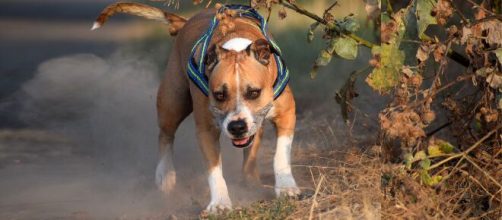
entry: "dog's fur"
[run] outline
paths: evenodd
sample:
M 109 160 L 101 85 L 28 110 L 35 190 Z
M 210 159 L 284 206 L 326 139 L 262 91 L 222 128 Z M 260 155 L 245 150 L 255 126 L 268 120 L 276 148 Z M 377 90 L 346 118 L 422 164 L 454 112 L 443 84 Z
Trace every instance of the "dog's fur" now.
M 158 91 L 157 103 L 158 119 L 160 129 L 159 142 L 160 157 L 156 170 L 156 182 L 159 188 L 166 193 L 172 190 L 177 180 L 173 162 L 173 142 L 175 132 L 179 125 L 190 113 L 194 114 L 198 142 L 207 162 L 211 197 L 207 210 L 213 213 L 219 209 L 230 209 L 232 205 L 222 173 L 219 138 L 221 131 L 230 138 L 235 146 L 244 148 L 243 174 L 248 182 L 259 183 L 259 176 L 256 165 L 257 154 L 263 132 L 262 123 L 265 118 L 270 120 L 275 125 L 277 137 L 277 146 L 274 158 L 275 188 L 277 196 L 286 195 L 293 196 L 298 194 L 299 190 L 292 175 L 290 164 L 290 155 L 295 126 L 295 102 L 291 91 L 288 86 L 277 99 L 273 99 L 273 85 L 277 75 L 276 62 L 272 55 L 271 47 L 253 20 L 239 17 L 226 17 L 232 25 L 231 29 L 218 26 L 212 38 L 206 60 L 208 67 L 205 74 L 209 77 L 209 97 L 205 96 L 187 76 L 187 61 L 194 43 L 207 29 L 211 19 L 215 16 L 216 10 L 204 10 L 188 20 L 176 15 L 159 10 L 145 5 L 133 3 L 119 3 L 107 7 L 92 28 L 99 28 L 113 12 L 124 12 L 164 21 L 170 24 L 170 33 L 177 36 L 174 46 L 169 57 L 166 73 Z M 237 121 L 241 122 L 240 127 L 235 125 Z

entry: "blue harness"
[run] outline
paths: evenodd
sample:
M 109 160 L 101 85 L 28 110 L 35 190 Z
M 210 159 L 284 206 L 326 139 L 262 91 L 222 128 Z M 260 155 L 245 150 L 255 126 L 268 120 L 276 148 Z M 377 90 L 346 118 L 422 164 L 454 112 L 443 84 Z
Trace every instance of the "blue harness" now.
M 192 49 L 187 68 L 187 73 L 189 77 L 207 97 L 209 93 L 209 85 L 207 76 L 204 74 L 206 69 L 205 62 L 205 55 L 207 52 L 208 47 L 214 31 L 220 21 L 214 16 L 207 31 L 197 40 Z M 273 48 L 275 61 L 276 61 L 278 72 L 277 78 L 274 83 L 273 88 L 274 100 L 281 95 L 289 80 L 289 72 L 281 57 L 281 50 L 272 39 L 270 39 L 267 33 L 267 22 L 256 10 L 248 6 L 240 5 L 225 5 L 219 9 L 217 13 L 223 13 L 225 9 L 235 10 L 239 12 L 239 16 L 258 20 L 260 23 L 260 29 L 267 40 Z M 200 57 L 198 62 L 195 57 L 197 49 L 200 45 Z

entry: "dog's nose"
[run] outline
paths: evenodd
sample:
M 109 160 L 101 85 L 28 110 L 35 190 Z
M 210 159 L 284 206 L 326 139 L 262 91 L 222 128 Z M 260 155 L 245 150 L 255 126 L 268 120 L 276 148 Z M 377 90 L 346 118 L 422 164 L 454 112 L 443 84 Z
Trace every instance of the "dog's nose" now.
M 239 136 L 243 135 L 246 131 L 247 133 L 247 125 L 245 121 L 243 120 L 237 120 L 235 121 L 231 121 L 228 125 L 228 130 L 232 135 Z

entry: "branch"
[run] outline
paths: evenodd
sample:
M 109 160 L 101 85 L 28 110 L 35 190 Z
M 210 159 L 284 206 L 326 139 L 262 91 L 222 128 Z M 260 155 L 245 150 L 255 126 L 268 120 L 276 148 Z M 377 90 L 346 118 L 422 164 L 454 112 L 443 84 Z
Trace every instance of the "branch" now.
M 330 13 L 329 12 L 332 8 L 338 4 L 339 3 L 335 0 L 325 11 L 324 14 Z
M 487 13 L 492 14 L 490 15 L 494 15 L 494 13 L 489 10 L 488 10 L 481 5 L 480 5 L 475 2 L 471 0 L 467 0 L 468 2 L 472 4 L 475 8 L 479 8 Z
M 465 157 L 468 156 L 469 153 L 479 146 L 491 136 L 497 132 L 502 126 L 498 126 L 487 134 L 474 144 L 466 150 L 463 152 L 458 153 L 437 163 L 429 167 L 427 170 L 431 170 L 436 168 L 449 161 L 458 158 L 463 157 L 467 159 L 469 159 Z
M 329 28 L 341 33 L 341 31 L 339 27 L 335 24 L 329 23 L 324 19 L 315 14 L 308 11 L 304 9 L 293 3 L 291 3 L 285 0 L 280 0 L 279 4 L 283 5 L 283 6 L 292 10 L 293 10 L 298 13 L 306 16 L 328 27 Z M 373 48 L 374 44 L 358 36 L 353 33 L 349 33 L 348 36 L 353 39 L 360 44 L 365 46 L 369 48 Z M 329 7 L 332 8 L 336 3 Z
M 295 4 L 282 0 L 280 0 L 280 4 L 283 5 L 283 6 L 295 11 L 298 13 L 302 14 L 313 19 L 322 24 L 327 25 L 328 25 L 327 21 L 326 21 L 322 18 L 302 8 L 301 8 Z

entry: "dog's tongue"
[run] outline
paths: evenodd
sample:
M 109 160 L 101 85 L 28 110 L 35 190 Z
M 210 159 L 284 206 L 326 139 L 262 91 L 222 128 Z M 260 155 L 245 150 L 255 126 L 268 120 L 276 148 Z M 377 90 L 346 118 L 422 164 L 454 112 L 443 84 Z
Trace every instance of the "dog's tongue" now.
M 247 138 L 237 139 L 233 139 L 232 141 L 234 145 L 244 145 L 248 142 L 249 138 L 250 137 L 245 137 Z

